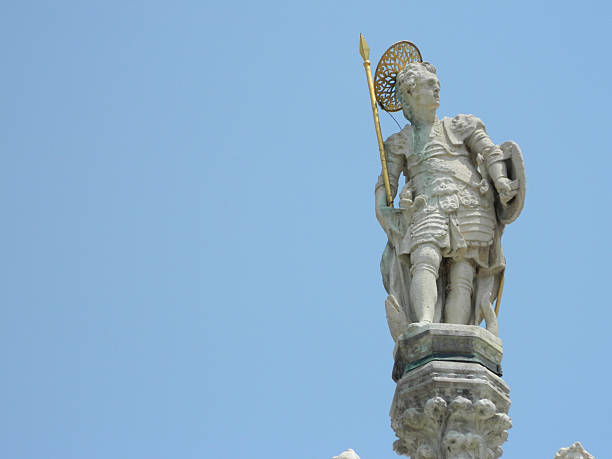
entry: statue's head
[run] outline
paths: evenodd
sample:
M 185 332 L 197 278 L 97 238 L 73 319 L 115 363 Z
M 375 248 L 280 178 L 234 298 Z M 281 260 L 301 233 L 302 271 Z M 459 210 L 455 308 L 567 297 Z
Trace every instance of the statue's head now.
M 416 62 L 407 64 L 397 75 L 395 87 L 396 95 L 402 105 L 403 112 L 405 117 L 410 120 L 412 119 L 412 114 L 418 111 L 435 111 L 439 107 L 440 101 L 439 97 L 440 85 L 436 72 L 436 68 L 431 64 L 427 62 Z

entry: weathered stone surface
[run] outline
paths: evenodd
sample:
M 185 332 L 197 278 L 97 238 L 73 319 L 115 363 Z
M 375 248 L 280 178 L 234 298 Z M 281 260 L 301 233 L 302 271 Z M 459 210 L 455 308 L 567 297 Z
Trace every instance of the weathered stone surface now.
M 503 350 L 501 340 L 485 329 L 475 326 L 433 323 L 410 324 L 396 342 L 394 375 L 397 385 L 390 412 L 391 424 L 398 438 L 394 445 L 396 452 L 417 459 L 438 459 L 453 458 L 491 459 L 502 455 L 501 446 L 508 436 L 506 430 L 512 426 L 507 414 L 510 406 L 509 389 L 499 375 Z
M 582 446 L 580 442 L 574 442 L 571 446 L 566 448 L 562 448 L 555 454 L 554 459 L 594 459 L 594 456 L 587 452 Z
M 501 360 L 503 352 L 501 340 L 481 327 L 449 324 L 411 324 L 396 342 L 394 375 L 397 385 L 390 412 L 391 424 L 398 438 L 394 445 L 395 452 L 417 459 L 488 459 L 500 457 L 502 453 L 501 445 L 507 438 L 507 429 L 511 427 L 511 421 L 507 415 L 510 405 L 509 388 L 497 373 L 501 373 Z
M 394 354 L 395 358 L 395 363 L 393 371 L 393 379 L 397 382 L 405 373 L 432 360 L 441 360 L 477 362 L 483 365 L 496 374 L 501 375 L 501 361 L 503 353 L 502 343 L 500 339 L 483 328 L 476 326 L 433 323 L 414 323 L 407 326 L 407 331 L 400 336 L 397 342 Z
M 433 397 L 425 402 L 423 409 L 409 408 L 399 415 L 393 421 L 392 426 L 399 439 L 394 444 L 394 450 L 399 454 L 409 456 L 414 459 L 491 459 L 500 457 L 502 453 L 501 445 L 507 440 L 507 430 L 512 425 L 509 417 L 504 413 L 500 413 L 490 400 L 483 399 L 473 402 L 463 397 L 456 397 L 449 404 L 442 397 Z
M 398 382 L 392 404 L 390 414 L 392 419 L 408 408 L 414 408 L 423 409 L 425 403 L 432 397 L 441 397 L 449 404 L 457 395 L 473 401 L 484 399 L 492 400 L 500 412 L 507 413 L 510 407 L 509 388 L 503 380 L 480 364 L 467 362 L 437 361 L 432 361 L 408 373 Z

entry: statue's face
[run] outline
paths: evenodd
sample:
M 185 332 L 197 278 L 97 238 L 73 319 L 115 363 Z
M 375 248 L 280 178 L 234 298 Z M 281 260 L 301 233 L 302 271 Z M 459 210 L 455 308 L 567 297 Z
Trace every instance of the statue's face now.
M 408 97 L 410 105 L 414 109 L 431 109 L 436 110 L 440 104 L 440 98 L 439 94 L 440 90 L 440 84 L 436 75 L 427 71 L 421 77 L 416 80 L 415 86 Z

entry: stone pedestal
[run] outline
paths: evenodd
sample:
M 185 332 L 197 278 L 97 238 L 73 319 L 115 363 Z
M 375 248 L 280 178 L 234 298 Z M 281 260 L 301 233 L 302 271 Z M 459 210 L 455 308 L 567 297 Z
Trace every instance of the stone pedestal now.
M 501 366 L 502 348 L 501 340 L 481 327 L 445 324 L 411 324 L 397 342 L 393 375 L 397 385 L 390 413 L 392 426 L 398 438 L 394 445 L 395 452 L 416 459 L 489 459 L 501 457 L 502 452 L 501 445 L 506 441 L 511 422 L 507 415 L 510 405 L 509 388 L 501 378 Z

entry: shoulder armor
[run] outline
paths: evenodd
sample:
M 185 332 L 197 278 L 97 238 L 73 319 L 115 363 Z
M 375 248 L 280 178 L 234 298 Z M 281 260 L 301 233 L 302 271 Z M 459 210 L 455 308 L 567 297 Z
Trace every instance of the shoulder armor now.
M 485 130 L 485 127 L 481 120 L 473 115 L 460 114 L 452 118 L 444 118 L 443 122 L 447 134 L 452 143 L 456 145 L 461 144 L 475 132 L 478 128 Z
M 410 145 L 409 141 L 410 137 L 410 125 L 406 125 L 400 132 L 393 134 L 386 139 L 384 143 L 385 152 L 388 154 L 392 154 L 401 155 L 408 151 Z

